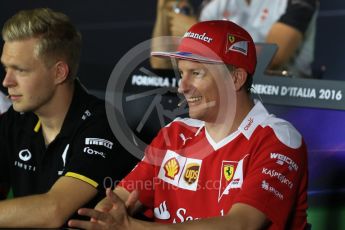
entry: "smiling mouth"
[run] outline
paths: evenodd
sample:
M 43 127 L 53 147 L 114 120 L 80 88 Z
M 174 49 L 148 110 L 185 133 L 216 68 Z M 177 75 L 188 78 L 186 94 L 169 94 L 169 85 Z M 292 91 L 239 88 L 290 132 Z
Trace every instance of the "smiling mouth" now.
M 187 99 L 187 102 L 190 103 L 194 103 L 200 101 L 201 101 L 202 97 L 203 96 L 200 96 L 196 97 L 191 97 Z
M 198 110 L 202 110 L 206 108 L 210 108 L 216 106 L 216 101 L 210 101 L 210 102 L 195 104 L 200 101 L 201 101 L 201 97 L 200 99 L 196 99 L 192 101 L 191 102 L 188 98 L 188 104 L 190 108 L 190 110 L 192 105 L 193 107 L 192 109 L 198 111 Z

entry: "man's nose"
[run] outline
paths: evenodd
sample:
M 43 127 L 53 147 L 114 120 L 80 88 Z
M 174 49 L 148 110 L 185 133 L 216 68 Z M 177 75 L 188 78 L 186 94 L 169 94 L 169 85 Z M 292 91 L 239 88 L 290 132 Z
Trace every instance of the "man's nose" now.
M 15 85 L 15 77 L 13 73 L 13 71 L 9 70 L 7 70 L 3 81 L 2 84 L 5 88 L 8 88 Z
M 178 92 L 182 94 L 187 92 L 190 88 L 190 78 L 187 76 L 181 78 L 179 83 Z

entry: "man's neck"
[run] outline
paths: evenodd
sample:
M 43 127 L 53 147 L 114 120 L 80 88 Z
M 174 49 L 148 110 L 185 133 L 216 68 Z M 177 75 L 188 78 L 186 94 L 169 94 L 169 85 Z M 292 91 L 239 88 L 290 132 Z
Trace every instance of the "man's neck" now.
M 42 132 L 46 145 L 49 145 L 56 137 L 60 132 L 64 121 L 72 101 L 74 89 L 74 85 L 68 85 L 59 89 L 58 89 L 56 93 L 50 101 L 39 111 L 35 114 L 38 116 L 41 123 Z
M 205 126 L 208 133 L 215 142 L 218 142 L 222 140 L 237 130 L 243 121 L 244 119 L 251 110 L 253 108 L 254 104 L 251 98 L 247 96 L 243 97 L 237 97 L 236 109 L 235 110 L 234 114 L 229 116 L 228 114 L 231 114 L 231 110 L 227 113 L 222 113 L 227 115 L 222 119 L 218 119 L 222 121 L 215 122 L 205 122 Z

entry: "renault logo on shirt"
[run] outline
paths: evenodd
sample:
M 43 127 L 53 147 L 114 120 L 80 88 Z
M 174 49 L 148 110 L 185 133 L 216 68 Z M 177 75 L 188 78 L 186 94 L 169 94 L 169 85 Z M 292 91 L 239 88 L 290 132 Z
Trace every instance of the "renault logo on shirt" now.
M 24 149 L 19 152 L 19 157 L 22 161 L 26 161 L 30 160 L 32 156 L 31 152 L 27 149 Z

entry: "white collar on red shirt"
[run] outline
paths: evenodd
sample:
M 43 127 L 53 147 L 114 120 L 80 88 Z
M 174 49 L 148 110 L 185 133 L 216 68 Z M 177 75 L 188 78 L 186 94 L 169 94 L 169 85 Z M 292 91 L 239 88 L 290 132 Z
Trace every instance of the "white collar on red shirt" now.
M 266 119 L 270 116 L 274 116 L 269 114 L 261 102 L 254 100 L 255 105 L 247 115 L 242 122 L 237 130 L 229 135 L 219 142 L 215 142 L 209 134 L 205 127 L 205 135 L 209 142 L 212 147 L 216 150 L 222 147 L 231 141 L 235 138 L 241 133 L 248 139 L 249 139 L 254 131 L 257 127 L 259 125 Z M 174 121 L 182 122 L 190 126 L 199 128 L 195 135 L 196 137 L 205 126 L 205 122 L 199 120 L 188 118 L 176 118 Z M 170 127 L 170 124 L 166 125 Z
M 249 139 L 254 131 L 257 127 L 258 125 L 262 124 L 262 122 L 270 116 L 274 116 L 275 115 L 270 115 L 266 109 L 260 101 L 254 101 L 255 105 L 243 120 L 238 129 L 247 139 Z
M 273 116 L 274 115 L 270 115 L 260 101 L 254 101 L 255 105 L 247 115 L 240 125 L 238 129 L 220 141 L 219 142 L 215 142 L 209 134 L 205 127 L 205 135 L 208 141 L 213 148 L 213 149 L 217 150 L 224 146 L 230 142 L 234 139 L 241 133 L 248 139 L 249 139 L 254 131 L 257 127 L 259 125 L 269 116 Z
M 282 143 L 291 148 L 299 148 L 302 143 L 302 137 L 300 133 L 288 122 L 284 120 L 277 118 L 272 114 L 269 114 L 261 102 L 255 100 L 255 105 L 242 121 L 238 129 L 234 132 L 229 135 L 219 142 L 215 142 L 205 128 L 205 135 L 208 141 L 213 148 L 213 149 L 217 150 L 224 146 L 230 142 L 237 137 L 241 133 L 249 140 L 256 128 L 260 125 L 263 127 L 270 126 L 274 132 L 276 136 Z M 199 120 L 188 118 L 182 119 L 178 118 L 174 121 L 179 121 L 191 126 L 198 128 L 195 134 L 196 137 L 205 126 L 205 122 Z

